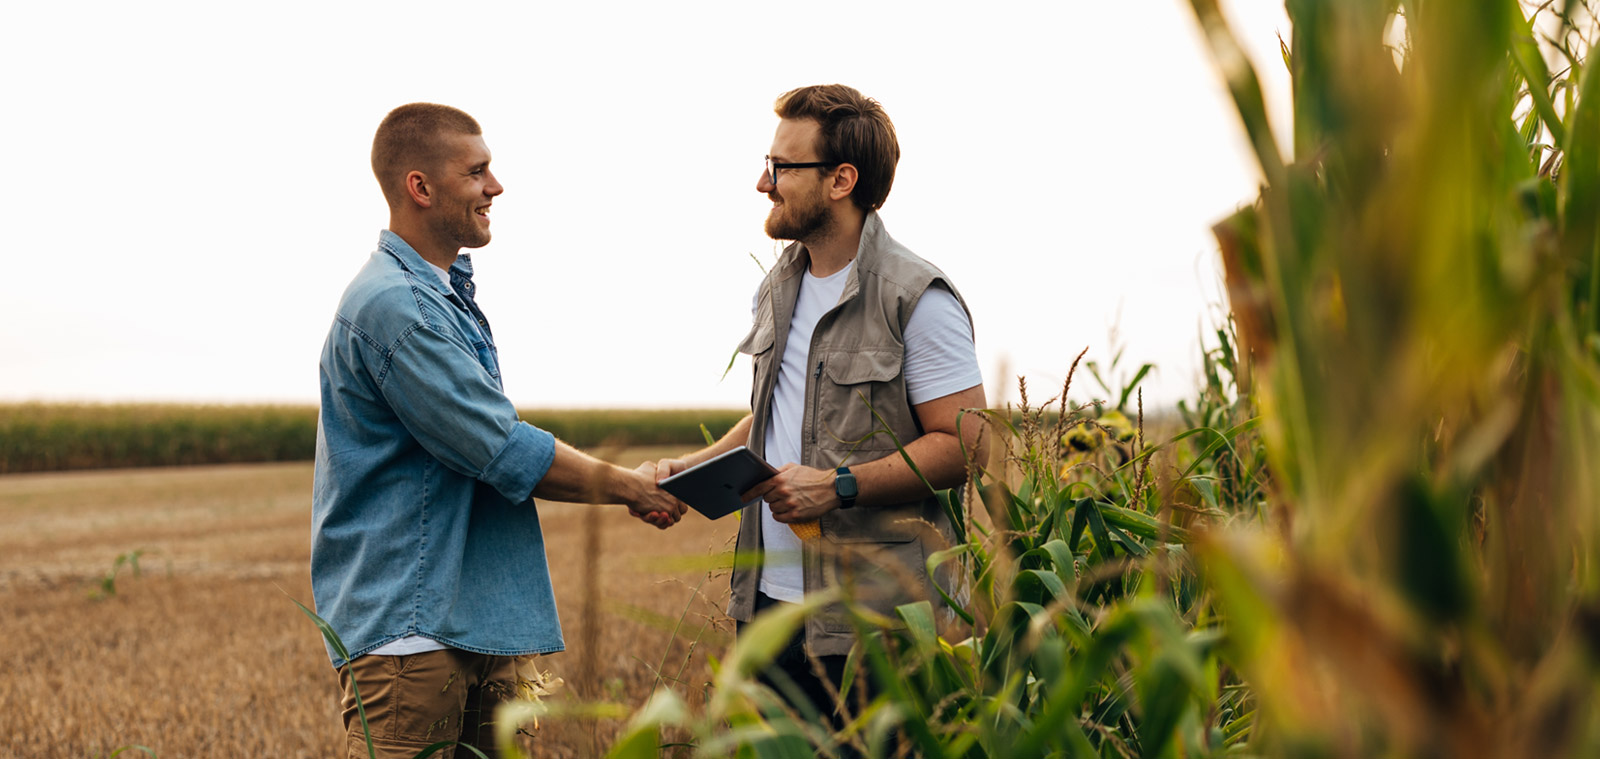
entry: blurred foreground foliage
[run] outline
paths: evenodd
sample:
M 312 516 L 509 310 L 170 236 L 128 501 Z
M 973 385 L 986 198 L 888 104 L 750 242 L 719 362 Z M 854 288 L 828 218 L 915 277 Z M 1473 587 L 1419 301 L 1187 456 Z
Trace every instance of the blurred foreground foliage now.
M 314 458 L 318 410 L 313 406 L 233 405 L 0 403 L 0 474 L 39 471 L 307 460 Z M 743 415 L 735 410 L 531 410 L 518 411 L 523 419 L 578 447 L 665 445 L 695 446 L 702 441 L 701 424 L 717 435 L 732 427 Z
M 1600 67 L 1583 65 L 1597 33 L 1595 15 L 1585 2 L 1294 1 L 1287 4 L 1294 32 L 1284 52 L 1294 85 L 1293 161 L 1280 155 L 1253 73 L 1211 0 L 1191 0 L 1241 115 L 1266 181 L 1257 203 L 1216 226 L 1243 352 L 1252 359 L 1279 519 L 1269 529 L 1216 536 L 1201 553 L 1220 607 L 1229 616 L 1230 653 L 1263 708 L 1261 753 L 1285 756 L 1416 756 L 1495 757 L 1600 755 L 1596 660 L 1600 653 L 1600 577 L 1595 564 L 1600 515 L 1600 147 Z
M 1595 15 L 1584 1 L 1289 0 L 1292 35 L 1281 50 L 1293 82 L 1293 133 L 1279 143 L 1252 67 L 1214 0 L 1190 0 L 1203 37 L 1231 93 L 1265 180 L 1258 200 L 1216 226 L 1233 315 L 1206 345 L 1205 388 L 1179 409 L 1185 429 L 1148 437 L 1136 387 L 1145 370 L 1119 382 L 1112 368 L 1089 367 L 1105 393 L 1098 402 L 1072 404 L 1068 389 L 1036 407 L 981 413 L 997 434 L 997 459 L 975 467 L 966 499 L 946 498 L 960 535 L 928 565 L 961 568 L 955 620 L 941 620 L 928 603 L 902 605 L 891 620 L 856 610 L 859 641 L 839 704 L 848 724 L 838 732 L 748 678 L 821 599 L 771 613 L 750 626 L 723 660 L 703 706 L 672 687 L 659 689 L 610 756 L 871 757 L 1504 757 L 1600 755 L 1600 552 L 1600 72 L 1583 64 L 1597 32 Z

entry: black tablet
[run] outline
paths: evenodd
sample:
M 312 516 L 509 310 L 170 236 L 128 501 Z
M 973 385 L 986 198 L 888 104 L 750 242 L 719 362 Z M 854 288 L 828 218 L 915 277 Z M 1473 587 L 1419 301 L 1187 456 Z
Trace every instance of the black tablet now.
M 743 445 L 707 461 L 660 481 L 660 487 L 681 500 L 710 519 L 716 519 L 738 510 L 746 505 L 738 496 L 777 474 L 776 470 Z

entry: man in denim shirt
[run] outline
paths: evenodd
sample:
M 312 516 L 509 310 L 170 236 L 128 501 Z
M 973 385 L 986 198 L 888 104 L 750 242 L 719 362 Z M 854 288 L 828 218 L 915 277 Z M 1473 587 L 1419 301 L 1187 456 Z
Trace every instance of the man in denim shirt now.
M 495 706 L 515 693 L 517 657 L 563 650 L 534 496 L 566 501 L 625 504 L 638 517 L 662 529 L 679 520 L 684 505 L 657 488 L 652 463 L 633 472 L 593 459 L 521 420 L 503 392 L 492 330 L 475 302 L 470 258 L 458 252 L 490 242 L 489 207 L 503 189 L 489 169 L 490 155 L 476 120 L 455 108 L 420 103 L 398 107 L 385 118 L 374 137 L 372 167 L 390 207 L 390 221 L 369 261 L 349 285 L 338 307 L 320 361 L 321 409 L 315 465 L 312 578 L 317 610 L 341 637 L 351 661 L 329 652 L 341 680 L 349 757 L 368 756 L 353 690 L 358 685 L 379 756 L 409 757 L 440 740 L 459 740 L 495 756 L 491 724 Z

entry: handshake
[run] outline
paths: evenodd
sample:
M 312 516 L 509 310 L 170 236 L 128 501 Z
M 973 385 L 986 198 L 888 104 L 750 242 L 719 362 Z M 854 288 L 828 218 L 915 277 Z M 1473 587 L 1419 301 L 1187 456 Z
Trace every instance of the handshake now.
M 666 529 L 679 521 L 688 507 L 684 502 L 659 487 L 657 482 L 676 472 L 670 470 L 663 472 L 657 462 L 645 461 L 632 471 L 636 478 L 622 499 L 629 509 L 632 516 L 661 529 Z M 682 462 L 675 459 L 662 459 L 661 464 L 671 461 Z

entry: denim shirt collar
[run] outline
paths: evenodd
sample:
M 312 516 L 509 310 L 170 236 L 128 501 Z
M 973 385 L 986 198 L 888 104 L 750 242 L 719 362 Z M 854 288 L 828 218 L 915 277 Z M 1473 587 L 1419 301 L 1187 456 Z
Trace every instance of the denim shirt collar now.
M 421 280 L 428 283 L 434 290 L 447 297 L 459 299 L 459 294 L 443 284 L 419 253 L 399 236 L 390 230 L 385 229 L 380 232 L 379 248 L 397 260 L 401 267 Z M 449 268 L 452 282 L 459 285 L 458 281 L 472 282 L 473 270 L 470 254 L 460 254 Z

